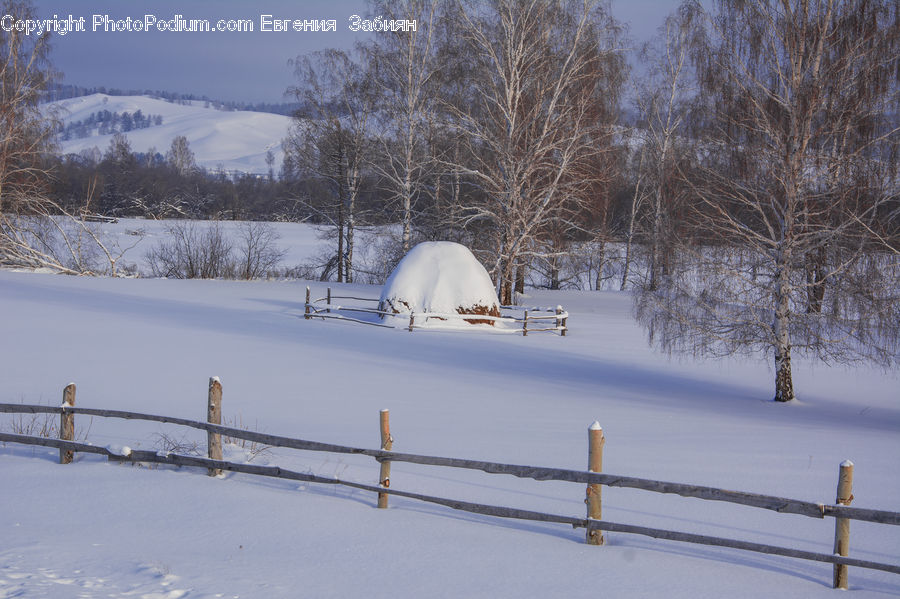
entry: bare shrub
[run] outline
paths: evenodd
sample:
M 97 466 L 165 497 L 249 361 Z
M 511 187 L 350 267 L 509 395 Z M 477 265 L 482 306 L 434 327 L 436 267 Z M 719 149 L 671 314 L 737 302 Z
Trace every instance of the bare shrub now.
M 237 248 L 238 257 L 235 262 L 235 270 L 237 277 L 246 280 L 261 278 L 265 276 L 278 265 L 287 253 L 276 245 L 280 237 L 276 230 L 269 223 L 257 222 L 246 222 L 239 225 L 239 244 Z
M 147 261 L 154 277 L 162 277 L 184 279 L 200 278 L 204 279 L 225 278 L 232 278 L 234 271 L 233 248 L 217 221 L 207 226 L 198 226 L 195 222 L 187 221 L 173 225 L 167 229 L 172 241 L 162 242 L 147 253 Z
M 165 433 L 155 433 L 155 438 L 154 447 L 160 452 L 191 456 L 201 456 L 203 453 L 200 448 L 200 442 L 188 439 L 185 435 L 178 437 Z
M 269 454 L 271 450 L 271 446 L 259 442 L 226 435 L 222 435 L 222 443 L 241 448 L 248 453 L 248 462 L 261 455 Z M 248 430 L 252 430 L 245 426 L 241 414 L 230 418 L 225 418 L 223 425 L 227 427 L 250 431 Z M 253 432 L 258 432 L 258 425 L 254 423 Z
M 262 278 L 275 271 L 286 252 L 278 247 L 279 233 L 267 222 L 247 222 L 238 224 L 236 241 L 231 240 L 219 222 L 203 223 L 182 221 L 166 229 L 171 240 L 161 242 L 147 253 L 146 257 L 152 276 L 185 279 L 231 279 L 238 278 L 248 280 Z
M 59 415 L 54 413 L 29 413 L 27 414 L 14 414 L 10 420 L 6 421 L 0 429 L 7 432 L 18 435 L 46 438 L 59 438 Z M 87 426 L 76 430 L 75 441 L 84 442 L 89 435 L 94 418 L 90 418 Z
M 59 418 L 53 414 L 16 414 L 3 428 L 13 434 L 39 437 L 46 438 L 53 438 L 58 437 L 58 430 Z

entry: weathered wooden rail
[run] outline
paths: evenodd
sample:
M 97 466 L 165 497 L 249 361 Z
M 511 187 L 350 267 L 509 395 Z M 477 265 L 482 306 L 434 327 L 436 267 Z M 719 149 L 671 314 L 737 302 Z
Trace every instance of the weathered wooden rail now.
M 422 325 L 430 320 L 446 322 L 487 321 L 508 326 L 504 328 L 497 328 L 495 332 L 510 333 L 520 333 L 524 336 L 538 332 L 558 332 L 562 337 L 567 335 L 569 314 L 560 306 L 554 308 L 536 308 L 522 309 L 523 317 L 504 315 L 498 316 L 451 313 L 425 312 L 414 312 L 409 314 L 409 322 L 406 328 L 411 332 L 416 329 L 433 328 Z M 333 295 L 330 286 L 325 297 L 312 299 L 311 290 L 307 286 L 304 319 L 316 318 L 341 320 L 386 328 L 398 328 L 383 322 L 374 322 L 348 316 L 344 313 L 359 313 L 396 318 L 402 315 L 373 308 L 335 304 L 333 300 L 350 300 L 359 302 L 378 303 L 378 299 L 353 296 Z M 508 311 L 521 309 L 515 306 L 504 306 L 500 308 Z
M 193 420 L 125 411 L 74 407 L 74 385 L 68 385 L 64 394 L 66 402 L 60 407 L 17 404 L 0 404 L 0 413 L 27 414 L 60 414 L 61 423 L 72 422 L 71 426 L 60 427 L 61 439 L 0 433 L 0 441 L 57 448 L 62 463 L 68 463 L 62 458 L 79 452 L 102 455 L 115 462 L 152 463 L 205 468 L 212 474 L 228 471 L 321 484 L 340 485 L 379 494 L 378 507 L 387 507 L 387 496 L 394 495 L 440 505 L 468 512 L 497 517 L 566 524 L 586 529 L 588 543 L 603 544 L 602 531 L 637 534 L 660 539 L 730 548 L 835 564 L 834 588 L 847 588 L 847 567 L 852 566 L 900 574 L 900 566 L 852 558 L 846 556 L 846 536 L 835 539 L 837 553 L 839 541 L 844 544 L 840 555 L 814 552 L 737 540 L 607 521 L 600 518 L 600 486 L 640 489 L 648 491 L 730 503 L 782 513 L 818 518 L 834 517 L 838 536 L 849 534 L 848 521 L 853 520 L 900 526 L 900 513 L 834 504 L 826 504 L 704 486 L 600 473 L 604 438 L 597 422 L 589 430 L 589 471 L 584 471 L 402 453 L 390 451 L 392 443 L 387 410 L 382 411 L 379 417 L 383 449 L 367 449 L 286 437 Z M 542 481 L 561 481 L 587 485 L 588 517 L 581 518 L 464 501 L 399 490 L 390 487 L 390 462 L 399 462 L 474 470 Z M 207 431 L 209 439 L 210 458 L 152 451 L 116 450 L 73 440 L 75 415 L 167 423 Z M 299 450 L 369 456 L 380 463 L 379 484 L 375 485 L 297 472 L 279 467 L 236 463 L 222 460 L 220 435 L 273 446 Z M 208 416 L 210 420 L 221 418 L 221 385 L 217 379 L 210 379 Z M 841 484 L 847 485 L 853 478 L 846 476 L 846 462 L 841 468 Z M 838 498 L 850 497 L 850 489 L 838 487 Z

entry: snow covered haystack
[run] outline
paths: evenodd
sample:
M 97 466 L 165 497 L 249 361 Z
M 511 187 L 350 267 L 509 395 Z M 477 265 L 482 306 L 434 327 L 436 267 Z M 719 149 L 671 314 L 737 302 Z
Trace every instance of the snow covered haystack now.
M 423 242 L 414 247 L 398 264 L 384 285 L 379 304 L 379 310 L 396 314 L 425 313 L 464 314 L 500 316 L 499 302 L 491 280 L 486 270 L 465 246 L 451 242 Z M 494 320 L 467 318 L 466 322 L 473 324 L 494 324 Z

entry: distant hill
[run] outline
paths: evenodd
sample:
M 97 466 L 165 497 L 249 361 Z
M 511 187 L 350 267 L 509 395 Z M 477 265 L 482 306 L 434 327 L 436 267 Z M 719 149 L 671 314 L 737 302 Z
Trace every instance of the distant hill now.
M 211 106 L 219 110 L 231 111 L 236 110 L 270 113 L 291 116 L 304 105 L 298 102 L 258 102 L 254 103 L 219 100 L 207 97 L 168 91 L 154 90 L 125 90 L 113 88 L 99 87 L 87 87 L 68 84 L 50 84 L 44 95 L 44 102 L 56 102 L 62 100 L 97 94 L 104 94 L 110 96 L 147 96 L 151 98 L 164 100 L 171 103 L 206 102 Z
M 289 116 L 249 111 L 226 111 L 214 109 L 212 102 L 201 100 L 181 100 L 176 103 L 148 96 L 116 96 L 97 93 L 90 95 L 61 100 L 47 104 L 59 108 L 59 117 L 63 125 L 94 122 L 88 131 L 89 137 L 65 139 L 60 141 L 60 150 L 62 154 L 79 153 L 95 147 L 102 153 L 108 148 L 114 132 L 119 131 L 126 135 L 134 152 L 145 153 L 153 149 L 164 155 L 177 135 L 183 135 L 187 138 L 198 165 L 212 171 L 220 169 L 230 172 L 241 172 L 259 174 L 267 174 L 266 154 L 270 150 L 275 156 L 274 171 L 278 172 L 283 160 L 281 141 L 287 134 L 292 120 Z M 152 114 L 154 121 L 151 126 L 124 131 L 121 122 L 127 112 L 130 121 L 138 111 L 145 119 Z M 118 126 L 101 129 L 97 121 L 97 114 L 117 114 Z

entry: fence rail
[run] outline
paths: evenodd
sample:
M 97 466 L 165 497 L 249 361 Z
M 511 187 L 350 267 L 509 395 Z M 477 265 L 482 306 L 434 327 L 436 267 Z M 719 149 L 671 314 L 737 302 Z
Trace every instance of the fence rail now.
M 509 325 L 504 328 L 497 328 L 496 332 L 511 333 L 521 333 L 526 337 L 528 333 L 541 332 L 556 332 L 565 337 L 568 331 L 568 314 L 560 305 L 555 308 L 535 308 L 523 309 L 524 313 L 522 317 L 505 315 L 497 316 L 474 314 L 430 312 L 410 312 L 407 328 L 411 332 L 416 329 L 433 328 L 421 325 L 431 320 L 471 323 L 473 320 L 479 323 L 490 322 L 496 324 Z M 311 300 L 311 289 L 306 287 L 305 319 L 317 318 L 341 320 L 380 327 L 398 328 L 382 322 L 375 322 L 344 316 L 344 312 L 372 314 L 381 317 L 405 318 L 406 314 L 395 313 L 374 308 L 355 306 L 346 306 L 334 303 L 333 300 L 348 300 L 379 303 L 378 299 L 353 296 L 332 295 L 331 287 L 327 288 L 327 296 Z M 530 327 L 529 323 L 542 321 L 553 322 L 555 326 L 544 326 L 540 328 Z M 501 305 L 501 309 L 508 311 L 519 308 Z
M 158 422 L 188 427 L 207 432 L 211 438 L 221 435 L 256 443 L 299 450 L 369 456 L 383 465 L 395 462 L 476 470 L 491 474 L 502 474 L 542 481 L 562 481 L 588 485 L 588 498 L 595 485 L 636 489 L 693 498 L 726 502 L 783 513 L 819 518 L 832 517 L 838 521 L 855 520 L 900 526 L 900 513 L 888 511 L 818 503 L 753 493 L 594 472 L 402 453 L 380 449 L 360 448 L 273 435 L 189 419 L 116 410 L 74 407 L 74 384 L 66 387 L 67 402 L 62 407 L 0 403 L 0 413 L 25 414 L 59 414 L 62 419 L 72 419 L 77 415 Z M 210 473 L 228 471 L 321 484 L 341 485 L 379 494 L 379 507 L 383 507 L 381 497 L 392 495 L 423 501 L 482 515 L 570 525 L 587 530 L 589 542 L 593 531 L 621 532 L 675 541 L 731 548 L 835 564 L 835 587 L 841 570 L 846 587 L 846 566 L 852 566 L 900 574 L 900 566 L 852 558 L 845 555 L 818 553 L 745 541 L 611 522 L 599 518 L 599 505 L 595 516 L 580 518 L 444 498 L 390 488 L 383 469 L 378 485 L 374 485 L 297 472 L 279 467 L 233 463 L 226 460 L 140 450 L 115 450 L 66 439 L 38 437 L 0 432 L 0 442 L 59 448 L 61 456 L 78 452 L 99 454 L 114 462 L 151 463 L 207 468 Z M 381 411 L 382 447 L 389 447 L 393 440 L 390 436 L 386 411 Z M 591 449 L 602 451 L 602 429 L 600 445 Z M 211 378 L 210 395 L 212 399 L 214 386 Z M 74 433 L 74 426 L 66 434 L 71 437 Z

